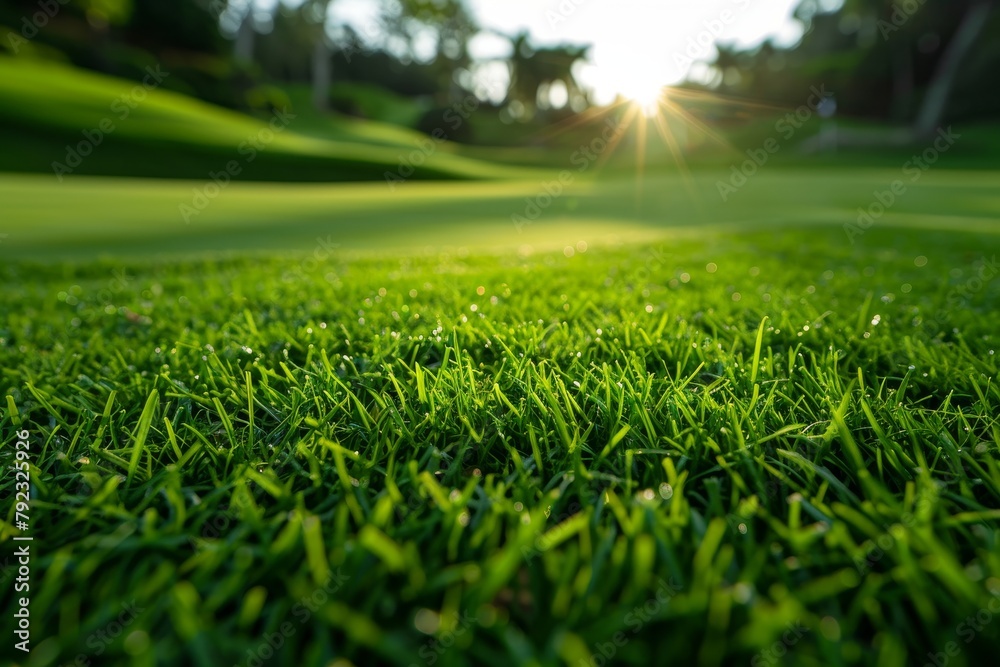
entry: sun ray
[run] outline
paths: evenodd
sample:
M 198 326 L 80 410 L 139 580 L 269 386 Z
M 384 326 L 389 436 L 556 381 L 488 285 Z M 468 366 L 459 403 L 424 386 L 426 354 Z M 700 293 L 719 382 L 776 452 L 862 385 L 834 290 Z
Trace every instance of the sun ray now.
M 689 168 L 683 155 L 683 152 L 677 142 L 663 114 L 658 113 L 653 118 L 655 124 L 659 133 L 666 143 L 670 151 L 674 158 L 682 177 L 685 188 L 691 196 L 692 200 L 701 214 L 702 212 L 700 197 L 694 185 L 693 179 Z
M 672 112 L 684 121 L 697 129 L 721 147 L 739 154 L 739 150 L 724 138 L 706 125 L 678 104 L 672 101 L 667 97 L 662 102 L 663 106 L 670 112 Z
M 710 91 L 703 91 L 681 88 L 673 88 L 671 91 L 671 96 L 677 98 L 694 100 L 706 102 L 721 103 L 736 105 L 749 109 L 784 112 L 790 111 L 789 107 L 769 104 L 759 102 L 746 98 L 735 96 L 724 95 Z
M 637 171 L 636 194 L 636 208 L 641 214 L 642 204 L 643 181 L 645 169 L 646 139 L 647 126 L 649 118 L 643 113 L 643 117 L 639 119 L 639 123 L 637 127 Z
M 533 141 L 540 139 L 550 139 L 583 125 L 590 123 L 603 116 L 608 115 L 623 105 L 628 103 L 624 100 L 620 100 L 604 107 L 592 107 L 567 119 L 565 119 L 543 129 L 529 138 Z
M 632 106 L 626 111 L 622 118 L 617 132 L 608 144 L 606 148 L 598 159 L 596 165 L 597 168 L 602 168 L 611 156 L 626 134 L 628 129 L 640 114 L 639 110 Z

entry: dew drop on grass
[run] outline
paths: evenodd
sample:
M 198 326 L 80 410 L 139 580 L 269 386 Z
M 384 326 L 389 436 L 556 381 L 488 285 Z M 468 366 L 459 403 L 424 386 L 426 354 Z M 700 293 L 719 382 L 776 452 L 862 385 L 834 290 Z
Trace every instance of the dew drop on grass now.
M 825 616 L 820 623 L 820 632 L 826 640 L 833 642 L 838 642 L 841 637 L 841 632 L 839 624 L 837 620 L 831 616 Z
M 427 635 L 432 635 L 436 633 L 440 625 L 440 618 L 438 614 L 429 609 L 423 608 L 418 611 L 414 618 L 414 625 L 417 630 Z

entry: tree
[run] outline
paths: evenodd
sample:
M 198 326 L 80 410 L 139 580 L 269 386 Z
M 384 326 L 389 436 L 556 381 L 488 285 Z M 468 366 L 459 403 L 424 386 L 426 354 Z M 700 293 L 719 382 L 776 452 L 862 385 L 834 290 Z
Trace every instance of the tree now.
M 914 126 L 914 134 L 920 138 L 931 136 L 942 123 L 951 94 L 963 63 L 982 33 L 987 24 L 987 18 L 992 8 L 992 3 L 987 1 L 978 1 L 968 7 L 962 20 L 937 65 L 935 74 L 924 97 L 924 101 Z
M 430 35 L 433 40 L 432 55 L 427 64 L 433 71 L 438 83 L 439 97 L 438 104 L 446 105 L 456 101 L 467 93 L 456 81 L 458 71 L 469 69 L 472 61 L 468 51 L 468 43 L 480 30 L 462 0 L 389 0 L 382 15 L 382 26 L 388 38 L 398 38 L 406 47 L 406 58 L 417 60 L 419 55 L 416 45 L 421 38 Z
M 522 117 L 529 118 L 535 116 L 541 89 L 550 88 L 555 82 L 561 82 L 567 89 L 570 99 L 577 97 L 585 98 L 586 94 L 577 82 L 572 70 L 575 63 L 586 58 L 590 46 L 563 45 L 536 49 L 530 44 L 527 32 L 522 32 L 511 38 L 513 50 L 509 63 L 511 81 L 508 94 L 507 105 L 516 102 L 523 108 Z
M 971 89 L 970 78 L 962 76 L 973 64 L 981 73 L 1000 66 L 1000 50 L 978 47 L 990 43 L 985 36 L 1000 37 L 1000 20 L 993 10 L 996 0 L 957 0 L 953 2 L 891 3 L 880 0 L 846 0 L 832 12 L 823 0 L 802 0 L 794 14 L 803 26 L 803 36 L 798 44 L 763 57 L 764 49 L 744 51 L 739 78 L 723 78 L 718 88 L 730 93 L 760 97 L 773 103 L 788 104 L 811 85 L 821 82 L 837 95 L 838 107 L 846 115 L 893 122 L 903 126 L 896 132 L 840 131 L 836 145 L 866 145 L 923 141 L 947 121 L 957 97 L 964 97 L 963 110 L 966 115 L 995 113 L 1000 105 L 1000 97 L 995 90 Z M 714 66 L 721 72 L 733 66 L 733 54 L 721 52 Z M 782 70 L 767 66 L 779 55 L 786 66 Z
M 315 107 L 322 111 L 327 110 L 329 103 L 329 93 L 332 80 L 332 55 L 326 28 L 331 0 L 307 0 L 295 6 L 283 2 L 276 6 L 272 19 L 273 27 L 268 34 L 257 36 L 256 60 L 266 74 L 277 80 L 309 82 L 313 88 L 312 100 Z
M 313 47 L 312 68 L 313 105 L 317 110 L 324 111 L 328 110 L 329 104 L 329 94 L 332 77 L 332 66 L 330 49 L 326 32 L 326 24 L 331 0 L 306 0 L 303 7 L 308 18 L 315 22 L 315 28 L 312 32 Z

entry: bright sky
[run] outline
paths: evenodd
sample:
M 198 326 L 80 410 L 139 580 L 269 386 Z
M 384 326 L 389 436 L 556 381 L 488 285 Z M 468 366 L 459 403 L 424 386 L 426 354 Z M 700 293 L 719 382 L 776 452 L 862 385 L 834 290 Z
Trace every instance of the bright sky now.
M 798 0 L 472 0 L 471 5 L 481 24 L 510 34 L 526 28 L 538 42 L 548 44 L 566 42 L 593 45 L 590 55 L 593 64 L 580 72 L 582 82 L 595 90 L 598 102 L 608 102 L 618 93 L 642 97 L 649 86 L 678 83 L 687 76 L 691 61 L 711 60 L 715 56 L 714 41 L 735 42 L 745 46 L 755 45 L 770 35 L 783 43 L 793 43 L 802 34 L 791 14 Z M 501 55 L 489 52 L 484 43 L 478 56 Z
M 692 63 L 709 61 L 715 56 L 714 41 L 752 46 L 770 37 L 783 44 L 794 43 L 800 36 L 799 24 L 790 17 L 800 0 L 468 0 L 481 27 L 511 35 L 527 29 L 537 44 L 549 45 L 561 43 L 592 44 L 591 63 L 579 71 L 578 77 L 582 84 L 594 91 L 597 103 L 610 102 L 619 93 L 639 99 L 648 97 L 653 89 L 682 81 L 690 74 L 698 76 L 700 68 L 691 69 Z M 379 0 L 336 0 L 331 10 L 333 23 L 349 23 L 359 28 L 363 36 L 366 23 L 370 27 L 380 5 Z M 480 59 L 499 58 L 509 54 L 509 41 L 482 34 L 469 46 L 473 57 Z M 260 5 L 272 5 L 275 0 L 257 0 Z

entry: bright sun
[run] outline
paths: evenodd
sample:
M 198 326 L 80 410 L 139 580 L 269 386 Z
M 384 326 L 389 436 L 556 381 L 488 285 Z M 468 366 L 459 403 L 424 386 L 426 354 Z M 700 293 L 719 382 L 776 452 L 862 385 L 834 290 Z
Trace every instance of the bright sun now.
M 644 77 L 640 71 L 636 71 L 628 80 L 620 82 L 620 93 L 631 101 L 647 117 L 655 116 L 659 111 L 659 105 L 663 97 L 665 85 L 657 78 Z

